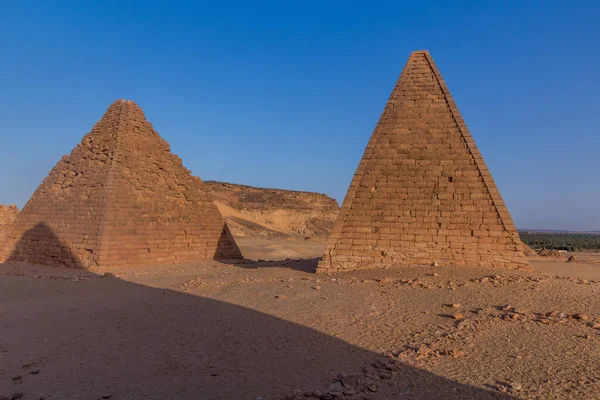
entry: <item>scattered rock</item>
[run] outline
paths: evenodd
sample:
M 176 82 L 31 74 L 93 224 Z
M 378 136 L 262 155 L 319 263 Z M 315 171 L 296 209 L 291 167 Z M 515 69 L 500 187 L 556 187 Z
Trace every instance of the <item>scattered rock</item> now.
M 21 375 L 17 375 L 17 376 L 12 377 L 12 381 L 14 382 L 18 382 L 22 381 L 23 377 Z
M 278 299 L 286 299 L 289 297 L 285 295 L 275 295 L 274 297 Z
M 372 392 L 377 392 L 378 390 L 378 389 L 377 385 L 373 384 L 371 384 L 367 386 L 368 390 Z
M 465 316 L 461 313 L 456 313 L 451 316 L 456 320 L 461 320 L 465 318 Z
M 510 386 L 510 388 L 516 391 L 518 391 L 522 389 L 522 385 L 518 383 L 511 383 Z
M 425 344 L 421 344 L 416 350 L 416 351 L 409 352 L 404 355 L 414 355 L 417 359 L 421 359 L 431 357 L 437 357 L 439 356 L 439 352 L 434 351 L 429 345 Z
M 557 250 L 553 249 L 554 250 L 542 249 L 538 254 L 539 256 L 546 257 L 555 258 L 559 259 L 563 258 L 562 254 Z
M 319 290 L 322 288 L 318 285 L 316 286 L 310 287 L 315 290 Z
M 589 326 L 594 329 L 600 329 L 600 322 L 599 322 L 591 321 L 593 322 L 589 322 L 588 325 Z
M 501 317 L 502 320 L 506 320 L 511 321 L 518 320 L 522 317 L 519 316 L 519 314 L 512 312 L 508 312 L 504 314 Z
M 457 358 L 461 357 L 465 355 L 465 352 L 455 349 L 453 349 L 449 351 L 448 350 L 447 355 L 453 356 L 451 357 Z
M 333 392 L 341 392 L 344 390 L 344 386 L 338 381 L 335 382 L 329 385 L 328 390 L 328 391 Z
M 581 313 L 577 313 L 573 315 L 573 319 L 574 318 L 578 320 L 584 321 L 588 321 L 590 319 L 588 315 Z

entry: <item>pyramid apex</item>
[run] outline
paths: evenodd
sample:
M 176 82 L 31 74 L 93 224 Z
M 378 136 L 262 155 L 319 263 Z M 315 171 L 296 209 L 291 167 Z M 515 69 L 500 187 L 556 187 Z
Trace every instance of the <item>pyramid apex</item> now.
M 125 102 L 125 100 L 121 99 L 120 99 L 113 101 L 109 106 L 107 112 L 114 109 L 120 109 Z
M 128 108 L 137 110 L 139 112 L 143 113 L 142 109 L 133 101 L 132 100 L 118 99 L 113 102 L 108 108 L 108 110 L 116 109 L 120 109 L 124 106 L 131 106 Z
M 125 103 L 130 104 L 136 104 L 135 102 L 131 100 L 121 99 L 117 99 L 111 104 L 116 105 L 120 105 Z
M 430 55 L 430 52 L 427 50 L 414 50 L 416 51 L 412 51 L 410 56 L 418 55 L 422 55 L 422 54 L 426 55 Z

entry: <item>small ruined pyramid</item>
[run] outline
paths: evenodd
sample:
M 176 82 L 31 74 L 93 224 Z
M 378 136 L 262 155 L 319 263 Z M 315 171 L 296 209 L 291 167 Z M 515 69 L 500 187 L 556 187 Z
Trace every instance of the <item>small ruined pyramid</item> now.
M 58 162 L 34 193 L 9 231 L 0 259 L 24 261 L 49 265 L 62 265 L 85 268 L 157 265 L 169 263 L 181 263 L 214 258 L 227 259 L 241 258 L 241 254 L 224 221 L 202 181 L 183 166 L 180 158 L 171 153 L 168 143 L 162 139 L 145 118 L 143 111 L 132 101 L 119 100 L 113 103 L 102 118 L 72 151 Z
M 527 265 L 520 239 L 505 205 L 485 163 L 470 134 L 433 60 L 427 51 L 417 51 L 412 53 L 389 99 L 358 166 L 329 239 L 324 256 L 318 267 L 318 272 L 371 268 L 393 264 L 404 265 L 493 266 L 513 268 Z

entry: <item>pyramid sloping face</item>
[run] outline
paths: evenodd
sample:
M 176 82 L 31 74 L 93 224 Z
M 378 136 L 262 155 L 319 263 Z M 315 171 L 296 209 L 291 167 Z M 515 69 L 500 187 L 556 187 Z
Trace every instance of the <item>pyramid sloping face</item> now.
M 213 258 L 240 258 L 241 254 L 211 197 L 204 189 L 203 182 L 183 166 L 180 158 L 171 153 L 169 146 L 153 129 L 140 108 L 134 102 L 121 100 L 112 104 L 103 117 L 73 150 L 69 156 L 63 157 L 38 188 L 14 224 L 3 253 L 4 259 L 25 261 L 50 265 L 63 265 L 86 268 L 91 267 L 138 266 L 188 262 Z
M 421 51 L 412 53 L 392 93 L 367 146 L 350 186 L 328 242 L 324 256 L 318 267 L 318 272 L 369 268 L 389 264 L 412 265 L 454 265 L 516 267 L 527 265 L 520 239 L 500 194 L 437 68 L 428 52 Z

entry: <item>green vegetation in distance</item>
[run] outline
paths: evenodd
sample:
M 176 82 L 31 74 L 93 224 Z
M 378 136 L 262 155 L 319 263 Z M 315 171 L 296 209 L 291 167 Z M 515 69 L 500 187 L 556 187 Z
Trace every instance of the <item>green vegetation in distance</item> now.
M 600 234 L 570 233 L 560 232 L 562 233 L 522 232 L 520 234 L 521 239 L 525 244 L 534 249 L 539 249 L 543 248 L 548 249 L 565 250 L 571 252 L 585 250 L 600 250 Z

